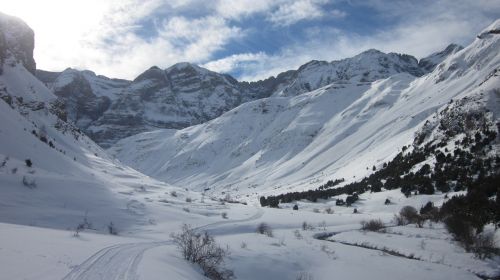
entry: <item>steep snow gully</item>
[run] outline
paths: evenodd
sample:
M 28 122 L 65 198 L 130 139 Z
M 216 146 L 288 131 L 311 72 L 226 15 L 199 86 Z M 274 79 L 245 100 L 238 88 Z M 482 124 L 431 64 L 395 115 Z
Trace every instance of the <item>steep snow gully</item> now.
M 171 239 L 166 241 L 144 242 L 121 244 L 110 246 L 102 249 L 91 256 L 65 276 L 62 280 L 111 280 L 115 279 L 126 280 L 139 280 L 139 275 L 137 269 L 142 259 L 144 252 L 150 249 L 163 246 L 174 245 Z M 256 206 L 257 212 L 250 217 L 244 219 L 223 221 L 196 227 L 195 230 L 207 230 L 221 225 L 248 222 L 256 220 L 263 216 L 264 211 Z

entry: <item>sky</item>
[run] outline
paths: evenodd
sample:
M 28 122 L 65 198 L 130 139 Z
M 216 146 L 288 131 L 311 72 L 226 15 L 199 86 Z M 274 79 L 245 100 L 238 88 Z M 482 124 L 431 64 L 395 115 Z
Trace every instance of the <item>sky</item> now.
M 154 65 L 164 69 L 178 62 L 191 62 L 214 71 L 231 74 L 238 79 L 250 81 L 266 78 L 287 70 L 294 69 L 313 59 L 331 61 L 353 56 L 367 49 L 374 48 L 386 52 L 406 53 L 420 58 L 443 49 L 450 43 L 469 44 L 480 31 L 500 16 L 500 2 L 496 0 L 394 0 L 390 1 L 376 0 L 43 0 L 0 0 L 0 11 L 21 18 L 35 30 L 35 59 L 39 70 L 61 71 L 69 67 L 90 70 L 109 77 L 132 79 Z

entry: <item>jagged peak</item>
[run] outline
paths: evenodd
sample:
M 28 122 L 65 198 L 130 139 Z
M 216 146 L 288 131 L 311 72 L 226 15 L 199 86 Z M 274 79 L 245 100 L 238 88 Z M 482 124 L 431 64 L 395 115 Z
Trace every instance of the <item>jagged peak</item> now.
M 497 19 L 491 24 L 480 32 L 480 34 L 476 37 L 479 39 L 483 39 L 489 36 L 496 35 L 500 35 L 500 19 Z
M 307 68 L 311 68 L 319 66 L 321 66 L 329 64 L 327 61 L 312 60 L 302 65 L 298 68 L 298 72 L 299 71 L 303 70 Z
M 167 79 L 166 78 L 164 71 L 165 70 L 163 70 L 156 66 L 153 66 L 151 67 L 142 73 L 133 80 L 133 82 L 138 82 L 149 79 L 158 80 L 162 81 Z
M 367 50 L 366 50 L 357 55 L 358 56 L 365 55 L 369 55 L 367 54 L 371 55 L 375 54 L 376 55 L 385 55 L 385 53 L 379 50 L 372 48 Z
M 192 63 L 186 62 L 180 62 L 171 66 L 165 70 L 168 73 L 172 72 L 187 71 L 194 71 L 201 74 L 201 73 L 205 74 L 206 73 L 213 72 L 207 69 Z
M 452 43 L 450 44 L 446 47 L 444 51 L 449 52 L 453 51 L 457 51 L 463 49 L 464 47 L 458 44 Z

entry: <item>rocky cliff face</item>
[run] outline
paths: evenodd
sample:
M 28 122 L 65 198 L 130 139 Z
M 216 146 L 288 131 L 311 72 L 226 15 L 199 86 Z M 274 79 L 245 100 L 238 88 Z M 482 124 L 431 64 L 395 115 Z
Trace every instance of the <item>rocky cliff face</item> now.
M 32 73 L 35 73 L 36 65 L 33 55 L 34 43 L 34 32 L 26 23 L 15 17 L 4 14 L 0 12 L 0 64 L 3 65 L 7 58 L 12 57 L 13 61 L 22 63 L 27 70 Z
M 265 80 L 254 82 L 240 82 L 228 75 L 213 72 L 190 63 L 179 63 L 165 70 L 155 67 L 151 67 L 132 81 L 118 80 L 96 75 L 90 71 L 80 71 L 68 69 L 60 73 L 37 71 L 38 77 L 47 84 L 66 105 L 69 119 L 73 121 L 95 141 L 104 147 L 109 147 L 122 138 L 158 128 L 168 128 L 179 129 L 209 121 L 238 106 L 243 103 L 272 96 L 295 96 L 312 91 L 330 84 L 369 84 L 377 80 L 384 79 L 398 73 L 408 73 L 416 78 L 430 71 L 441 61 L 455 51 L 448 49 L 435 55 L 420 65 L 417 59 L 408 55 L 391 53 L 387 54 L 376 50 L 368 50 L 354 57 L 332 62 L 320 61 L 312 61 L 295 70 L 290 70 Z

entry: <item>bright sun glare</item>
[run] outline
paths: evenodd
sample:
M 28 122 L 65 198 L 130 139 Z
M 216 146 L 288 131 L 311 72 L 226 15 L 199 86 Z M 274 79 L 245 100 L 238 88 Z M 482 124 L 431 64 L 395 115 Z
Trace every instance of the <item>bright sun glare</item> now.
M 2 12 L 18 17 L 25 21 L 35 32 L 35 57 L 38 63 L 43 65 L 50 60 L 50 65 L 57 65 L 56 61 L 61 61 L 60 69 L 64 69 L 67 66 L 68 60 L 75 56 L 71 55 L 78 51 L 82 46 L 89 36 L 99 36 L 97 32 L 92 32 L 99 29 L 106 12 L 110 6 L 110 1 L 89 0 L 83 1 L 53 0 L 47 0 L 43 1 L 35 0 L 20 0 L 10 1 L 10 0 L 1 4 L 1 8 Z

